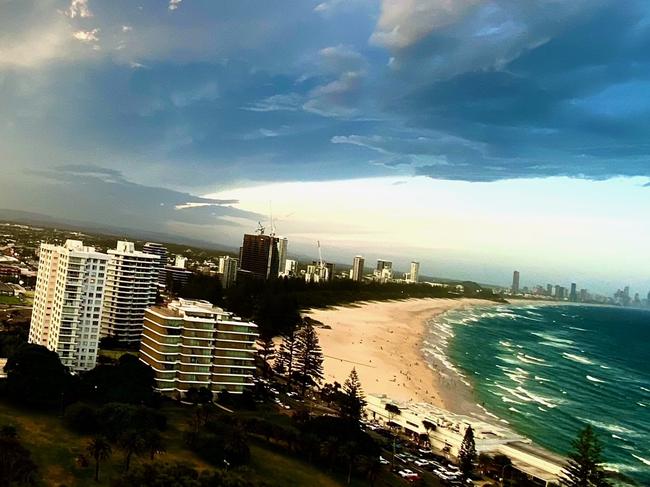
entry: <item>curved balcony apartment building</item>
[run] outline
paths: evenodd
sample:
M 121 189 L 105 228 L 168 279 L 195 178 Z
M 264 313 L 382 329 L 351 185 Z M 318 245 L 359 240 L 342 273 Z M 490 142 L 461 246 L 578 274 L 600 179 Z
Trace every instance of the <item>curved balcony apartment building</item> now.
M 146 309 L 155 304 L 157 287 L 160 269 L 160 256 L 152 254 L 136 251 L 133 242 L 118 241 L 116 249 L 108 250 L 110 258 L 107 268 L 102 321 L 102 336 L 112 336 L 125 343 L 138 343 L 141 339 L 144 314 Z
M 170 303 L 165 307 L 153 307 L 145 311 L 144 326 L 139 355 L 141 361 L 152 367 L 155 373 L 156 389 L 166 395 L 178 398 L 183 398 L 189 388 L 206 387 L 215 394 L 225 390 L 231 393 L 240 393 L 253 384 L 252 380 L 255 369 L 255 340 L 258 335 L 256 325 L 242 320 L 208 302 L 180 299 Z

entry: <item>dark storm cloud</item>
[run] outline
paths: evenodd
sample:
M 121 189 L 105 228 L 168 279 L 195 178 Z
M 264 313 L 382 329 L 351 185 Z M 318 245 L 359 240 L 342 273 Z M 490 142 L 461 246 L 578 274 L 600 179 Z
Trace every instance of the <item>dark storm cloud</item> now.
M 574 2 L 495 0 L 413 0 L 408 2 L 322 1 L 252 2 L 185 1 L 172 11 L 161 1 L 78 2 L 73 16 L 69 0 L 27 1 L 4 4 L 0 22 L 3 43 L 0 49 L 0 166 L 49 171 L 58 166 L 91 165 L 116 171 L 89 174 L 67 171 L 66 176 L 129 186 L 129 181 L 147 181 L 147 186 L 215 190 L 243 181 L 323 180 L 393 174 L 479 181 L 561 175 L 598 179 L 621 175 L 650 175 L 649 153 L 650 25 L 647 3 L 638 1 L 578 0 Z

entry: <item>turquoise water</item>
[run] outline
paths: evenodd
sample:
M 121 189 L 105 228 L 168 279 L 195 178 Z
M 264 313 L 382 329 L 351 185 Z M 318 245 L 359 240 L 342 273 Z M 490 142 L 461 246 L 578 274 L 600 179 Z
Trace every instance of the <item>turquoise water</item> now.
M 432 323 L 431 333 L 443 338 L 447 345 L 432 351 L 440 359 L 446 353 L 450 374 L 461 374 L 462 380 L 472 384 L 477 403 L 484 405 L 489 412 L 508 422 L 511 428 L 550 450 L 565 454 L 577 432 L 588 422 L 594 427 L 603 443 L 607 467 L 618 471 L 645 485 L 650 485 L 650 311 L 609 307 L 577 306 L 503 305 L 449 312 Z

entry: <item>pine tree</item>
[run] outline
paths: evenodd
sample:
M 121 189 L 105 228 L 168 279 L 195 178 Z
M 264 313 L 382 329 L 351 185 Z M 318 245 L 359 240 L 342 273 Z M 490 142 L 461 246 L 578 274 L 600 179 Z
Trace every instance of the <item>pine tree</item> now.
M 270 369 L 269 361 L 273 360 L 275 357 L 275 345 L 271 336 L 266 337 L 262 335 L 257 341 L 258 352 L 258 356 L 262 359 L 263 374 L 267 376 Z
M 365 398 L 358 375 L 354 367 L 343 385 L 343 394 L 341 400 L 341 412 L 342 416 L 358 423 L 361 419 L 363 414 L 363 410 L 366 404 Z
M 579 433 L 577 438 L 572 443 L 573 450 L 568 456 L 568 463 L 563 472 L 563 484 L 569 487 L 604 487 L 610 485 L 601 466 L 602 462 L 601 454 L 602 448 L 600 441 L 589 424 L 586 428 Z
M 298 333 L 295 360 L 297 373 L 299 374 L 303 398 L 308 385 L 320 382 L 323 378 L 323 356 L 317 333 L 311 324 L 306 324 Z
M 466 478 L 469 478 L 473 472 L 474 468 L 474 463 L 477 458 L 477 453 L 475 443 L 473 430 L 470 424 L 466 430 L 464 437 L 459 450 L 458 458 L 460 470 Z
M 281 344 L 275 363 L 276 372 L 287 375 L 291 379 L 293 373 L 296 369 L 296 355 L 298 344 L 298 328 L 293 328 L 292 330 L 283 335 Z

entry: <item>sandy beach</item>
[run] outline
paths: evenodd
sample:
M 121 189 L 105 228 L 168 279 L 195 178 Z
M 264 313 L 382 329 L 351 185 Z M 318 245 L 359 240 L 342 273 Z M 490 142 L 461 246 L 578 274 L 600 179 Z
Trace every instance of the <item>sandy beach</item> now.
M 304 314 L 328 326 L 318 329 L 320 342 L 325 356 L 324 365 L 325 381 L 343 383 L 354 366 L 357 370 L 365 393 L 385 394 L 397 400 L 405 401 L 428 402 L 449 410 L 465 413 L 477 412 L 477 408 L 472 400 L 469 388 L 458 379 L 449 376 L 441 377 L 435 370 L 440 364 L 432 364 L 433 370 L 424 358 L 422 348 L 426 321 L 447 311 L 475 305 L 490 305 L 485 300 L 429 298 L 399 301 L 359 303 L 351 306 L 312 310 Z

